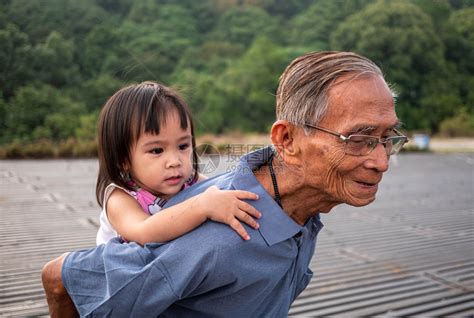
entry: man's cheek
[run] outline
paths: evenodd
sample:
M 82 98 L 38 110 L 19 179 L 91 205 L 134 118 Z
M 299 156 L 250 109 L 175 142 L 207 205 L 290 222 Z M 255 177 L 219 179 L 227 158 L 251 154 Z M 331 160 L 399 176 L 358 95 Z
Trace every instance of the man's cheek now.
M 344 194 L 344 178 L 345 174 L 343 169 L 341 169 L 343 166 L 345 155 L 340 151 L 334 151 L 328 155 L 328 166 L 325 178 L 330 189 L 331 193 L 335 194 L 339 197 Z

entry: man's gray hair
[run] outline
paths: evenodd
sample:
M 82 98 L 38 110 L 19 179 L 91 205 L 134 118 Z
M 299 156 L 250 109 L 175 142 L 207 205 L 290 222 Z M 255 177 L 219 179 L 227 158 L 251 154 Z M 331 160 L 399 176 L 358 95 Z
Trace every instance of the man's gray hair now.
M 318 124 L 327 112 L 328 106 L 328 92 L 334 82 L 339 78 L 347 74 L 352 73 L 356 76 L 364 74 L 375 74 L 383 77 L 382 72 L 378 66 L 369 59 L 351 52 L 340 52 L 331 51 L 327 52 L 315 52 L 304 55 L 297 58 L 286 68 L 280 78 L 276 98 L 276 116 L 277 120 L 286 120 L 294 124 L 302 124 L 307 123 Z

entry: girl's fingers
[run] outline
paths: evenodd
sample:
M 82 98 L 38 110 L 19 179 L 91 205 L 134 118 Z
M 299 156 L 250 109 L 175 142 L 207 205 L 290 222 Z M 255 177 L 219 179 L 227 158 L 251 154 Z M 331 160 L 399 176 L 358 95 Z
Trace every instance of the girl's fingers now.
M 232 191 L 235 196 L 239 199 L 244 200 L 244 199 L 253 200 L 258 200 L 258 195 L 252 192 L 241 190 L 230 190 L 228 191 Z
M 262 216 L 260 212 L 251 205 L 243 201 L 240 201 L 238 204 L 239 209 L 252 216 L 256 218 L 260 218 Z
M 233 220 L 229 222 L 229 226 L 233 229 L 245 240 L 250 240 L 250 237 L 246 231 L 243 226 L 238 220 L 234 218 Z
M 246 211 L 240 210 L 239 213 L 236 213 L 235 217 L 241 221 L 254 228 L 254 229 L 258 229 L 259 228 L 259 224 L 256 222 L 254 218 L 249 215 Z

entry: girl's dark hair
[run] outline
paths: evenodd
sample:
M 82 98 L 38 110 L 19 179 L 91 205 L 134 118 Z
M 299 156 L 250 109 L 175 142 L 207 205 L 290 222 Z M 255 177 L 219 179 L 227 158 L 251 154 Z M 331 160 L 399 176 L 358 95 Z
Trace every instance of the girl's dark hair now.
M 159 134 L 161 125 L 166 121 L 168 115 L 172 112 L 177 112 L 180 122 L 180 128 L 187 129 L 189 124 L 192 137 L 193 161 L 194 173 L 192 177 L 194 182 L 198 176 L 198 159 L 195 149 L 196 145 L 191 112 L 182 98 L 172 89 L 158 83 L 148 81 L 142 83 L 128 86 L 119 90 L 106 102 L 99 116 L 98 131 L 98 144 L 99 172 L 96 187 L 96 196 L 98 204 L 102 207 L 105 188 L 112 183 L 131 190 L 125 175 L 124 167 L 131 164 L 131 147 L 138 139 L 142 132 L 155 134 Z

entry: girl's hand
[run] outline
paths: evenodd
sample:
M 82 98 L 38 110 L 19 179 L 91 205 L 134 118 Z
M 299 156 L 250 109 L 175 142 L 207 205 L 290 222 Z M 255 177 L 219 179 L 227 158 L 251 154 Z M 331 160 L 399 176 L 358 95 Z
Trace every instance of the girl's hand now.
M 211 186 L 206 191 L 199 195 L 196 201 L 199 205 L 199 209 L 204 212 L 204 215 L 209 219 L 218 222 L 227 224 L 232 228 L 245 240 L 249 240 L 251 238 L 240 222 L 241 221 L 258 230 L 259 225 L 254 218 L 261 218 L 261 213 L 252 206 L 242 200 L 246 199 L 251 200 L 257 200 L 259 196 L 251 192 L 239 190 L 220 190 L 215 186 Z

